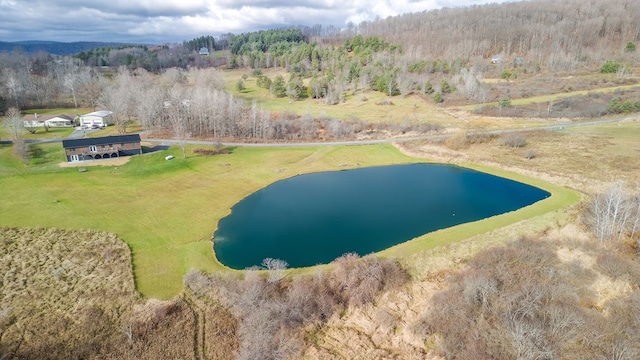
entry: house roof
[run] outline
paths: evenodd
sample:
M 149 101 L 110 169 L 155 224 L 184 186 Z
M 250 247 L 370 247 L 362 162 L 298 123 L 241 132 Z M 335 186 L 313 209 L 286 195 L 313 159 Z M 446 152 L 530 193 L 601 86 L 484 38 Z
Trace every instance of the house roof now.
M 101 137 L 89 138 L 71 139 L 67 139 L 62 141 L 63 148 L 71 148 L 88 146 L 95 145 L 101 145 L 117 143 L 125 143 L 140 142 L 141 140 L 139 134 L 130 134 L 128 135 L 122 135 Z
M 32 114 L 28 115 L 23 118 L 26 121 L 44 121 L 59 118 L 67 120 L 72 120 L 74 119 L 69 116 L 64 114 L 56 115 L 44 114 L 42 115 L 38 114 L 37 117 Z
M 83 115 L 84 116 L 95 116 L 104 117 L 112 114 L 112 112 L 107 110 L 100 110 L 98 111 L 93 112 Z
M 55 120 L 63 120 L 72 121 L 74 120 L 70 117 L 65 115 L 58 115 L 60 116 L 56 116 L 49 119 L 44 120 L 46 121 Z

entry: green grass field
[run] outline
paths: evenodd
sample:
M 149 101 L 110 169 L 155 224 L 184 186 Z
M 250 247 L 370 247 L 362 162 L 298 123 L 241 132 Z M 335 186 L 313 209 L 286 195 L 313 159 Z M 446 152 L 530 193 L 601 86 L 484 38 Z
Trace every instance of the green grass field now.
M 234 204 L 251 193 L 278 180 L 303 173 L 390 164 L 418 162 L 423 160 L 407 157 L 390 145 L 334 147 L 267 148 L 234 148 L 231 154 L 211 157 L 192 155 L 182 160 L 179 150 L 174 148 L 163 152 L 133 157 L 127 164 L 120 166 L 86 166 L 87 172 L 79 172 L 77 168 L 60 168 L 56 165 L 65 158 L 60 144 L 32 145 L 37 155 L 28 166 L 15 159 L 9 146 L 0 146 L 0 186 L 4 198 L 0 205 L 0 226 L 33 227 L 52 227 L 68 229 L 93 229 L 113 232 L 126 241 L 131 250 L 137 289 L 146 297 L 169 298 L 179 293 L 183 286 L 182 278 L 191 268 L 210 272 L 225 268 L 215 260 L 210 239 L 216 228 L 217 221 L 226 215 Z M 404 251 L 414 251 L 463 238 L 532 216 L 557 209 L 576 199 L 574 193 L 539 181 L 523 180 L 553 192 L 553 197 L 529 208 L 500 217 L 500 221 L 487 221 L 464 225 L 451 236 L 438 237 L 436 241 L 430 236 L 398 246 Z M 163 159 L 169 152 L 177 158 L 168 162 Z M 518 175 L 502 174 L 523 181 Z

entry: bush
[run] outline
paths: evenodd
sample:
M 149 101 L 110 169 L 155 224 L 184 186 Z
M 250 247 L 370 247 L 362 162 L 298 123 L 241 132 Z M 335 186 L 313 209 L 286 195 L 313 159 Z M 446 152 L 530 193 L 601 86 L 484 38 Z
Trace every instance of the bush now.
M 238 320 L 236 334 L 239 341 L 236 359 L 266 359 L 299 358 L 304 348 L 304 336 L 306 330 L 320 327 L 329 320 L 334 313 L 345 311 L 348 306 L 360 306 L 370 303 L 383 292 L 396 288 L 406 283 L 409 279 L 405 270 L 394 260 L 369 256 L 362 258 L 355 254 L 346 254 L 332 262 L 330 270 L 318 272 L 313 275 L 301 275 L 273 278 L 273 270 L 281 270 L 285 264 L 272 259 L 265 259 L 264 267 L 272 269 L 267 271 L 266 277 L 258 271 L 245 271 L 244 280 L 231 275 L 208 276 L 203 274 L 191 273 L 185 278 L 186 285 L 198 294 L 209 294 L 214 302 L 220 301 Z
M 537 151 L 533 149 L 530 149 L 526 152 L 525 157 L 529 160 L 531 160 L 537 157 Z
M 628 42 L 625 48 L 625 51 L 628 52 L 634 52 L 636 49 L 636 44 L 632 42 Z
M 242 79 L 238 79 L 236 83 L 236 89 L 240 92 L 242 92 L 246 88 L 243 80 Z
M 601 67 L 600 72 L 603 73 L 615 73 L 620 69 L 621 65 L 621 64 L 615 61 L 611 60 L 607 60 Z
M 210 156 L 213 155 L 226 154 L 230 154 L 232 149 L 218 145 L 213 149 L 209 149 L 199 148 L 193 150 L 194 154 Z
M 509 69 L 507 68 L 503 70 L 501 74 L 501 78 L 507 81 L 509 81 L 513 75 L 513 72 Z
M 503 134 L 501 142 L 502 144 L 503 145 L 511 147 L 516 148 L 524 147 L 527 143 L 527 138 L 525 134 L 521 133 L 508 133 L 504 135 Z
M 468 145 L 468 140 L 466 132 L 463 131 L 456 134 L 450 137 L 445 140 L 445 145 L 449 148 L 453 150 L 460 150 L 466 148 Z
M 499 100 L 498 104 L 500 108 L 510 107 L 512 106 L 511 101 L 509 98 L 504 98 L 500 100 Z
M 263 75 L 259 75 L 257 78 L 256 84 L 260 87 L 266 89 L 270 89 L 272 81 L 272 80 L 268 78 L 269 77 Z

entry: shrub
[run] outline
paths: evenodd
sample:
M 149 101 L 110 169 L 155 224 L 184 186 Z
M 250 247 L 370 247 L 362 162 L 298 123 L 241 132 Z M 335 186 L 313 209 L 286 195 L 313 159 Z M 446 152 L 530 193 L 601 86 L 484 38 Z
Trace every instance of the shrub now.
M 508 133 L 504 135 L 503 135 L 501 140 L 501 144 L 507 146 L 511 147 L 516 148 L 524 147 L 527 143 L 527 138 L 525 134 L 521 133 Z
M 628 52 L 634 52 L 636 49 L 636 44 L 632 42 L 628 42 L 625 48 L 625 51 Z
M 441 92 L 445 94 L 454 92 L 456 90 L 456 86 L 452 84 L 449 84 L 446 80 L 442 80 L 440 85 L 441 87 Z
M 268 78 L 269 77 L 263 75 L 259 75 L 257 78 L 256 84 L 261 88 L 270 89 L 272 81 L 272 80 Z
M 330 270 L 318 272 L 313 275 L 299 275 L 282 278 L 279 270 L 283 269 L 285 262 L 267 258 L 262 268 L 268 268 L 266 276 L 257 271 L 245 271 L 244 280 L 231 275 L 222 275 L 212 276 L 190 273 L 185 279 L 186 284 L 195 292 L 202 294 L 209 294 L 214 302 L 220 301 L 238 320 L 236 334 L 239 341 L 236 359 L 264 359 L 299 358 L 304 348 L 304 335 L 306 330 L 318 328 L 328 321 L 334 313 L 345 311 L 348 306 L 360 306 L 371 302 L 383 292 L 405 284 L 409 278 L 404 269 L 394 260 L 369 256 L 362 258 L 355 254 L 346 254 L 334 261 Z M 274 268 L 278 276 L 273 278 Z
M 526 152 L 525 157 L 529 160 L 533 159 L 537 157 L 537 151 L 533 149 L 530 149 Z
M 468 145 L 468 140 L 466 132 L 463 131 L 456 134 L 450 137 L 445 140 L 445 145 L 449 148 L 453 150 L 460 150 L 466 148 Z
M 427 81 L 424 86 L 424 93 L 427 94 L 431 94 L 435 91 L 434 90 L 432 83 L 429 81 Z
M 243 92 L 241 91 L 245 90 L 245 85 L 243 80 L 242 79 L 238 79 L 236 83 L 236 88 L 239 92 Z
M 507 81 L 509 81 L 512 76 L 513 76 L 513 72 L 509 69 L 507 68 L 503 70 L 501 74 L 501 78 Z
M 509 98 L 504 98 L 500 100 L 499 100 L 498 104 L 500 108 L 510 107 L 512 106 L 511 101 Z
M 603 73 L 616 73 L 619 69 L 621 66 L 621 64 L 615 61 L 611 60 L 607 60 L 601 67 L 600 72 Z
M 210 149 L 198 148 L 193 150 L 194 154 L 210 156 L 215 155 L 224 154 L 228 154 L 232 153 L 230 148 L 221 146 L 222 145 L 217 145 L 214 149 Z
M 620 99 L 618 97 L 614 97 L 609 103 L 607 106 L 607 111 L 610 113 L 621 113 L 622 111 L 622 107 Z

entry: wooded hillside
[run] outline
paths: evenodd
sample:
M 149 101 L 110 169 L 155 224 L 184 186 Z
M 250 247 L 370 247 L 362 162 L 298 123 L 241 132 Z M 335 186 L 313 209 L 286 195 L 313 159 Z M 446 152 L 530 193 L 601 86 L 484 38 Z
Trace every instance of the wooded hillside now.
M 351 31 L 366 36 L 380 36 L 392 43 L 401 44 L 406 53 L 416 58 L 420 57 L 469 60 L 479 56 L 486 58 L 498 54 L 509 56 L 525 56 L 545 66 L 554 68 L 571 67 L 585 61 L 601 61 L 622 56 L 628 43 L 640 41 L 640 2 L 633 0 L 568 0 L 564 1 L 548 0 L 535 0 L 519 2 L 436 10 L 404 15 L 361 24 Z

